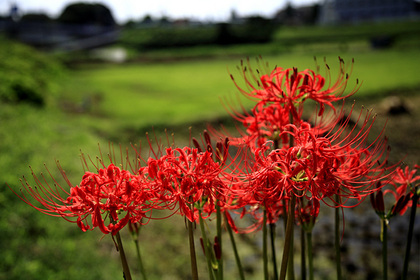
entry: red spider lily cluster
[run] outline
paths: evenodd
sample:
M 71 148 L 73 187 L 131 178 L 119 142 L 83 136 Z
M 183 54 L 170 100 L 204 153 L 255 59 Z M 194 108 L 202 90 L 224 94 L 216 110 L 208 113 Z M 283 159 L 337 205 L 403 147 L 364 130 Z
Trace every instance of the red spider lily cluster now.
M 140 168 L 133 174 L 129 171 L 119 168 L 113 162 L 106 167 L 101 159 L 102 168 L 96 167 L 97 173 L 86 171 L 79 185 L 74 186 L 66 179 L 71 191 L 67 191 L 57 183 L 50 173 L 50 176 L 55 183 L 52 187 L 44 177 L 42 181 L 33 173 L 37 186 L 33 189 L 26 179 L 22 182 L 25 191 L 21 191 L 21 199 L 41 212 L 53 216 L 60 216 L 71 222 L 75 222 L 84 231 L 97 227 L 105 234 L 111 233 L 114 235 L 128 224 L 146 223 L 152 218 L 151 214 L 152 210 L 170 210 L 174 213 L 179 213 L 192 221 L 198 220 L 196 205 L 201 205 L 204 212 L 210 214 L 214 212 L 216 202 L 223 203 L 224 199 L 224 184 L 220 176 L 223 171 L 223 167 L 228 149 L 219 142 L 218 146 L 221 152 L 214 155 L 210 149 L 203 152 L 198 148 L 168 148 L 156 159 L 150 157 L 145 166 Z M 42 204 L 42 208 L 33 204 L 27 194 Z M 62 175 L 66 178 L 64 171 L 60 168 Z
M 248 212 L 262 224 L 262 215 L 255 212 L 262 209 L 267 211 L 267 221 L 272 224 L 288 210 L 285 206 L 292 197 L 303 199 L 313 208 L 312 213 L 317 215 L 320 200 L 332 207 L 347 207 L 348 199 L 360 201 L 381 187 L 375 183 L 388 177 L 392 167 L 387 166 L 388 149 L 386 137 L 381 134 L 369 142 L 370 132 L 375 119 L 370 110 L 362 110 L 354 123 L 352 119 L 353 105 L 347 117 L 341 109 L 336 111 L 333 102 L 342 100 L 352 95 L 358 89 L 358 85 L 350 93 L 344 94 L 349 78 L 344 63 L 340 58 L 340 73 L 333 85 L 326 86 L 326 79 L 312 70 L 299 71 L 295 68 L 291 69 L 276 68 L 268 74 L 258 75 L 260 71 L 252 71 L 250 66 L 242 66 L 242 72 L 248 91 L 236 84 L 242 94 L 255 100 L 256 104 L 249 113 L 244 109 L 241 114 L 230 105 L 232 116 L 243 123 L 244 129 L 239 138 L 230 137 L 230 142 L 234 145 L 247 147 L 251 156 L 239 167 L 235 169 L 235 178 L 241 178 L 239 185 L 231 189 L 239 197 L 236 201 L 239 208 L 252 205 L 241 212 L 241 216 Z M 302 118 L 304 102 L 309 99 L 315 101 L 320 109 L 312 124 Z M 326 114 L 325 105 L 332 109 L 330 114 Z M 213 134 L 220 136 L 224 134 L 212 129 Z M 296 209 L 298 214 L 306 211 Z M 250 229 L 261 228 L 254 225 Z
M 413 184 L 420 180 L 415 174 L 419 166 L 413 170 L 397 168 L 387 163 L 389 148 L 382 130 L 379 135 L 372 137 L 370 133 L 375 121 L 372 111 L 363 109 L 354 117 L 354 103 L 347 115 L 344 110 L 344 100 L 355 93 L 360 88 L 357 81 L 354 90 L 346 91 L 353 65 L 348 69 L 340 57 L 338 78 L 332 82 L 327 70 L 327 78 L 312 70 L 284 69 L 279 66 L 267 72 L 268 65 L 254 72 L 249 62 L 240 68 L 245 83 L 243 87 L 231 76 L 240 93 L 254 101 L 255 105 L 249 111 L 241 105 L 238 111 L 232 103 L 225 104 L 232 117 L 241 123 L 239 138 L 210 127 L 203 133 L 201 143 L 193 137 L 191 146 L 177 147 L 172 144 L 153 148 L 149 139 L 151 157 L 143 158 L 136 149 L 135 163 L 143 162 L 143 166 L 132 167 L 129 159 L 119 165 L 111 157 L 109 166 L 101 159 L 99 165 L 93 165 L 96 172 L 87 171 L 78 185 L 72 185 L 61 168 L 60 170 L 70 189 L 60 186 L 52 176 L 53 185 L 42 175 L 41 179 L 33 173 L 36 187 L 31 187 L 26 178 L 22 182 L 23 188 L 18 196 L 29 205 L 46 214 L 61 217 L 76 224 L 84 231 L 91 230 L 97 227 L 105 234 L 115 235 L 128 224 L 132 232 L 138 232 L 138 227 L 154 219 L 154 210 L 166 210 L 164 219 L 178 213 L 191 222 L 200 222 L 216 212 L 219 218 L 222 211 L 227 221 L 227 226 L 237 232 L 255 231 L 290 216 L 307 231 L 311 231 L 319 214 L 321 202 L 333 208 L 354 207 L 369 196 L 376 212 L 384 219 L 396 214 L 403 214 L 411 204 Z M 308 99 L 317 105 L 317 111 L 310 120 L 304 119 L 304 104 Z M 393 194 L 396 201 L 389 214 L 385 214 L 383 194 Z M 242 228 L 237 224 L 243 217 L 251 217 L 252 225 Z M 215 240 L 216 255 L 220 256 L 220 235 Z M 387 184 L 393 186 L 394 190 L 380 190 Z M 210 135 L 219 140 L 213 147 Z M 209 241 L 205 239 L 203 247 L 208 248 Z M 85 167 L 89 166 L 84 158 Z
M 216 203 L 225 211 L 241 210 L 242 216 L 248 212 L 256 217 L 261 216 L 253 210 L 263 209 L 267 211 L 269 223 L 274 223 L 285 211 L 289 199 L 294 196 L 308 201 L 311 207 L 319 208 L 319 200 L 333 207 L 344 207 L 349 199 L 361 200 L 381 187 L 379 181 L 387 176 L 387 140 L 381 136 L 368 143 L 369 132 L 374 122 L 371 112 L 360 113 L 355 125 L 350 125 L 351 111 L 349 117 L 344 117 L 343 110 L 336 110 L 333 102 L 342 100 L 355 92 L 357 87 L 349 93 L 343 95 L 350 76 L 341 58 L 337 81 L 328 85 L 325 78 L 311 70 L 284 69 L 276 66 L 269 74 L 260 74 L 242 64 L 242 73 L 248 90 L 243 89 L 235 82 L 240 92 L 256 101 L 251 113 L 234 111 L 232 115 L 243 124 L 245 130 L 239 138 L 232 137 L 212 147 L 209 133 L 204 133 L 203 150 L 194 138 L 194 147 L 159 149 L 158 153 L 145 160 L 146 164 L 133 172 L 125 170 L 113 164 L 96 167 L 96 173 L 86 172 L 79 185 L 74 186 L 69 182 L 70 192 L 58 185 L 50 186 L 45 179 L 41 181 L 34 175 L 37 187 L 32 189 L 26 179 L 23 185 L 25 190 L 20 197 L 30 205 L 47 214 L 62 217 L 70 221 L 75 221 L 83 231 L 97 227 L 105 234 L 118 232 L 128 223 L 143 223 L 151 220 L 153 209 L 166 209 L 174 213 L 179 213 L 192 221 L 198 221 L 198 210 L 202 211 L 204 219 L 216 211 Z M 303 120 L 302 115 L 304 103 L 308 98 L 320 104 L 315 126 Z M 238 146 L 242 155 L 233 157 L 229 156 L 229 144 Z M 302 219 L 306 221 L 307 205 L 296 213 L 302 213 Z M 42 207 L 32 203 L 27 194 L 39 202 Z M 332 108 L 333 113 L 327 116 L 325 106 Z M 222 133 L 210 128 L 216 137 L 220 137 Z M 230 217 L 231 226 L 236 227 Z M 316 209 L 309 213 L 318 213 Z

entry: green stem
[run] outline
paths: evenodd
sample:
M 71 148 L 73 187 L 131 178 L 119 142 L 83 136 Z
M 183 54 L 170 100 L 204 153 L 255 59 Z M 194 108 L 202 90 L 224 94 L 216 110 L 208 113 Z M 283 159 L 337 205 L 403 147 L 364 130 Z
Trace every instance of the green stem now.
M 270 234 L 271 244 L 272 258 L 274 277 L 274 279 L 278 279 L 278 272 L 277 261 L 275 245 L 275 223 L 270 223 Z M 279 147 L 279 140 L 277 137 L 274 141 L 274 149 L 278 149 Z
M 221 253 L 219 259 L 215 258 L 217 259 L 218 267 L 218 278 L 219 280 L 223 280 L 224 276 L 223 275 L 223 260 L 222 233 L 222 220 L 220 207 L 219 202 L 219 200 L 217 200 L 216 203 L 216 214 L 217 222 L 216 220 L 217 232 L 217 236 L 219 244 L 219 249 Z
M 307 247 L 308 264 L 309 272 L 309 280 L 313 280 L 314 279 L 313 266 L 313 260 L 312 241 L 312 231 L 308 231 L 307 233 L 306 231 Z
M 230 225 L 228 222 L 225 213 L 225 219 L 226 225 L 231 242 L 233 251 L 234 253 L 235 260 L 238 268 L 239 274 L 241 280 L 245 280 L 244 274 L 241 262 L 239 256 L 236 244 L 231 226 Z
M 402 280 L 406 280 L 407 279 L 408 267 L 410 257 L 410 253 L 411 245 L 413 234 L 414 225 L 416 213 L 417 205 L 419 197 L 417 193 L 417 189 L 414 190 L 414 195 L 412 198 L 412 204 L 410 213 L 409 226 L 408 233 L 407 242 L 404 260 L 403 271 L 402 276 Z
M 189 239 L 190 254 L 190 258 L 192 275 L 192 279 L 194 280 L 198 280 L 198 273 L 196 255 L 194 241 L 193 223 L 187 218 Z
M 340 213 L 341 207 L 336 207 L 335 210 L 335 250 L 336 266 L 337 280 L 341 280 L 342 279 L 341 262 L 341 257 L 340 232 Z M 336 199 L 339 199 L 338 195 L 336 195 Z
M 142 275 L 144 280 L 147 280 L 147 278 L 145 270 L 142 259 L 140 251 L 140 247 L 139 244 L 138 239 L 134 240 L 134 241 L 136 248 L 137 256 L 138 258 L 140 271 Z
M 207 262 L 209 277 L 210 280 L 213 280 L 214 278 L 213 273 L 212 258 L 209 243 L 205 230 L 204 225 L 204 221 L 201 216 L 201 209 L 199 212 L 199 219 L 201 234 L 202 234 L 203 244 L 205 255 Z
M 115 236 L 117 241 L 118 249 L 120 256 L 122 264 L 124 279 L 127 280 L 132 280 L 131 275 L 129 267 L 127 261 L 123 246 L 119 232 L 117 232 Z
M 280 273 L 280 280 L 284 280 L 286 278 L 286 274 L 288 265 L 288 260 L 290 255 L 290 251 L 293 251 L 292 248 L 293 247 L 292 242 L 293 238 L 294 218 L 294 210 L 295 206 L 296 198 L 295 196 L 292 196 L 290 200 L 290 204 L 288 212 L 287 222 L 286 226 L 285 241 L 283 254 Z
M 268 280 L 269 276 L 268 275 L 268 263 L 267 244 L 267 215 L 266 210 L 264 210 L 263 225 L 263 263 L 264 279 L 267 280 Z
M 291 200 L 290 207 L 288 214 L 288 221 L 286 227 L 285 245 L 283 254 L 282 267 L 282 271 L 283 269 L 287 270 L 288 280 L 294 280 L 294 260 L 293 256 L 294 252 L 293 253 L 294 237 L 294 227 L 295 209 L 296 197 L 297 196 L 293 195 Z M 289 147 L 294 147 L 294 139 L 291 133 L 289 136 Z M 289 116 L 289 123 L 294 124 L 293 114 L 290 111 Z M 284 279 L 281 275 L 279 279 Z M 286 274 L 286 271 L 282 273 Z M 287 253 L 287 255 L 284 254 Z
M 388 279 L 387 262 L 387 227 L 388 227 L 386 218 L 382 218 L 384 219 L 381 219 L 381 226 L 382 232 L 381 236 L 382 242 L 382 253 L 383 271 L 383 280 L 387 280 Z
M 288 213 L 286 203 L 283 203 L 283 207 L 282 205 L 283 211 L 283 218 L 284 224 L 283 222 L 284 228 L 285 232 L 286 231 L 287 225 L 287 221 Z
M 275 244 L 275 223 L 270 223 L 270 237 L 271 243 L 272 261 L 273 265 L 274 279 L 278 279 L 278 273 L 277 262 Z
M 301 229 L 301 280 L 306 280 L 306 255 L 305 253 L 307 249 L 306 248 L 306 241 L 305 237 L 306 233 L 302 224 Z
M 287 270 L 287 279 L 289 280 L 293 280 L 295 279 L 294 270 L 294 252 L 293 248 L 294 240 L 294 233 L 293 233 L 292 233 L 290 241 L 292 247 L 289 251 L 288 265 Z M 293 232 L 293 228 L 292 231 Z

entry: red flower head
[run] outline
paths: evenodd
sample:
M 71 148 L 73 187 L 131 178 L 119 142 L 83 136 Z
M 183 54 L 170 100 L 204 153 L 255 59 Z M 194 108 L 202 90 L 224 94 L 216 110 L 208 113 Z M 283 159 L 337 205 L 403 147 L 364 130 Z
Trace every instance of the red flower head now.
M 243 135 L 239 138 L 235 138 L 231 137 L 230 140 L 233 145 L 239 145 L 246 143 L 253 148 L 261 147 L 266 141 L 271 140 L 276 142 L 276 146 L 287 144 L 289 141 L 289 136 L 286 134 L 282 134 L 285 130 L 287 124 L 289 124 L 289 111 L 279 104 L 275 103 L 267 105 L 262 103 L 258 103 L 252 110 L 252 114 L 241 115 L 237 114 L 232 116 L 237 120 L 240 121 L 245 129 L 245 133 L 240 133 Z
M 376 190 L 375 183 L 388 176 L 385 172 L 391 167 L 386 167 L 387 152 L 388 150 L 386 138 L 379 137 L 371 143 L 366 142 L 373 122 L 370 122 L 370 112 L 367 112 L 361 127 L 356 129 L 357 125 L 347 131 L 348 122 L 341 123 L 337 122 L 336 128 L 325 136 L 319 135 L 317 128 L 313 128 L 310 124 L 303 122 L 300 126 L 288 125 L 285 133 L 290 134 L 294 140 L 294 147 L 285 146 L 279 149 L 273 149 L 269 143 L 255 150 L 253 161 L 248 164 L 250 167 L 243 176 L 249 181 L 248 192 L 253 194 L 253 199 L 263 206 L 274 204 L 278 200 L 295 196 L 318 200 L 322 200 L 327 203 L 326 199 L 331 200 L 334 207 L 344 206 L 348 199 L 356 199 L 360 201 L 365 197 Z M 335 201 L 334 196 L 339 195 L 341 201 Z
M 201 152 L 197 149 L 187 147 L 183 148 L 168 148 L 165 155 L 158 159 L 149 159 L 146 167 L 140 169 L 140 174 L 148 174 L 152 186 L 159 192 L 158 196 L 167 209 L 174 210 L 175 213 L 179 210 L 181 215 L 185 215 L 190 221 L 195 221 L 198 217 L 196 206 L 206 206 L 206 212 L 210 214 L 214 212 L 216 200 L 223 191 L 223 184 L 219 177 L 222 170 L 220 164 L 215 162 L 210 151 Z
M 247 67 L 242 64 L 242 75 L 246 84 L 250 91 L 242 89 L 232 78 L 240 92 L 246 96 L 259 102 L 268 103 L 279 103 L 292 112 L 294 118 L 298 118 L 296 107 L 302 105 L 306 99 L 311 99 L 320 104 L 321 108 L 319 115 L 323 114 L 325 105 L 329 106 L 334 110 L 333 102 L 347 98 L 356 92 L 359 87 L 358 85 L 349 93 L 343 96 L 344 91 L 346 87 L 352 71 L 348 73 L 343 60 L 339 58 L 340 64 L 338 77 L 334 84 L 326 86 L 326 79 L 318 73 L 308 69 L 300 72 L 295 68 L 291 68 L 285 69 L 280 67 L 276 67 L 270 73 L 259 76 L 261 70 L 258 70 L 258 75 L 254 73 L 249 62 Z M 327 69 L 329 70 L 328 64 Z
M 54 187 L 50 186 L 45 178 L 43 177 L 44 184 L 33 172 L 34 178 L 37 186 L 33 189 L 26 180 L 22 184 L 27 193 L 40 203 L 43 207 L 38 207 L 29 200 L 22 190 L 19 197 L 28 204 L 41 212 L 53 216 L 59 216 L 71 222 L 75 222 L 84 231 L 98 227 L 105 234 L 111 233 L 114 235 L 126 225 L 130 221 L 134 223 L 138 222 L 144 217 L 150 206 L 148 201 L 150 194 L 147 193 L 146 188 L 147 184 L 139 182 L 139 178 L 133 175 L 129 172 L 121 169 L 111 163 L 107 168 L 99 169 L 98 173 L 86 172 L 79 186 L 72 186 L 66 177 L 63 170 L 60 168 L 61 173 L 70 187 L 70 193 L 65 190 L 52 178 L 55 183 Z M 64 199 L 63 193 L 67 196 Z
M 358 84 L 350 93 L 344 94 L 351 73 L 346 73 L 344 62 L 340 57 L 339 74 L 334 84 L 329 83 L 328 86 L 325 78 L 319 74 L 311 70 L 299 71 L 295 68 L 284 69 L 278 66 L 268 74 L 261 74 L 261 70 L 253 71 L 249 62 L 247 66 L 242 65 L 241 71 L 246 85 L 246 90 L 242 87 L 232 78 L 240 92 L 245 96 L 257 102 L 250 113 L 242 107 L 243 114 L 227 102 L 228 111 L 231 111 L 232 117 L 241 122 L 247 131 L 239 138 L 231 138 L 232 144 L 241 144 L 245 142 L 252 147 L 261 147 L 265 141 L 271 140 L 274 141 L 276 149 L 280 144 L 288 144 L 288 134 L 282 134 L 285 130 L 285 126 L 292 123 L 300 126 L 304 100 L 311 99 L 318 103 L 320 107 L 318 114 L 320 116 L 324 114 L 325 106 L 329 107 L 335 112 L 333 102 L 345 99 L 353 94 L 359 89 Z
M 388 180 L 384 180 L 379 183 L 391 187 L 384 190 L 377 191 L 376 194 L 371 194 L 371 204 L 376 213 L 383 219 L 389 219 L 398 214 L 403 215 L 409 207 L 419 207 L 420 205 L 412 205 L 412 198 L 420 183 L 420 176 L 415 174 L 419 168 L 418 164 L 411 170 L 407 165 L 404 169 L 399 166 Z M 387 195 L 393 195 L 394 201 L 389 211 L 385 213 L 385 207 L 384 196 Z
M 413 188 L 417 187 L 420 183 L 416 181 L 420 181 L 420 175 L 416 175 L 417 172 L 420 168 L 417 164 L 412 170 L 407 166 L 403 169 L 400 167 L 397 168 L 395 173 L 394 174 L 390 183 L 394 185 L 396 192 L 397 196 L 399 196 L 407 193 L 412 191 L 411 188 Z

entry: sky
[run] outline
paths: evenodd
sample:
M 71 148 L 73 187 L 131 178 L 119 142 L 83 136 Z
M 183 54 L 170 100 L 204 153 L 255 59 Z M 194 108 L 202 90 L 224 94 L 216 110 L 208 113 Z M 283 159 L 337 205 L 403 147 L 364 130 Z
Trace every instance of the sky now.
M 40 13 L 45 13 L 54 18 L 58 16 L 69 3 L 79 2 L 102 3 L 110 9 L 115 19 L 118 23 L 123 23 L 130 19 L 137 20 L 144 18 L 144 16 L 149 15 L 153 18 L 160 18 L 164 16 L 171 19 L 188 18 L 204 21 L 220 21 L 229 19 L 232 11 L 234 10 L 238 16 L 258 15 L 262 16 L 271 17 L 279 10 L 285 7 L 287 3 L 291 3 L 294 7 L 316 3 L 318 3 L 322 0 L 209 0 L 205 1 L 201 0 L 146 0 L 98 0 L 94 1 L 86 0 L 0 0 L 0 14 L 7 14 L 12 3 L 16 3 L 21 13 L 35 12 Z

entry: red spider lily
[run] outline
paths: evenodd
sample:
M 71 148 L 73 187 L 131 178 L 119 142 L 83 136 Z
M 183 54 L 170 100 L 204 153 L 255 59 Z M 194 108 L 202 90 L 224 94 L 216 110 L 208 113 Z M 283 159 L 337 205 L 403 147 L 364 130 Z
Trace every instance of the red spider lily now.
M 254 200 L 259 202 L 263 206 L 274 204 L 275 202 L 284 198 L 289 198 L 293 189 L 299 184 L 299 180 L 294 180 L 299 176 L 298 174 L 305 168 L 306 164 L 302 164 L 298 158 L 296 161 L 292 158 L 296 155 L 297 150 L 292 147 L 291 149 L 280 149 L 272 150 L 267 156 L 265 153 L 272 148 L 268 145 L 266 145 L 261 148 L 258 148 L 255 153 L 255 163 L 253 166 L 253 172 L 249 176 L 249 180 L 251 183 L 249 192 L 253 194 Z
M 403 169 L 399 166 L 392 175 L 390 179 L 380 182 L 384 185 L 388 184 L 388 185 L 393 187 L 383 190 L 378 190 L 375 194 L 371 194 L 371 202 L 372 206 L 375 211 L 381 218 L 385 219 L 389 219 L 393 216 L 398 215 L 403 215 L 409 207 L 413 207 L 411 198 L 412 198 L 413 194 L 413 190 L 420 184 L 420 176 L 415 174 L 419 168 L 417 164 L 414 169 L 410 170 L 411 169 L 407 166 Z M 386 213 L 385 208 L 384 196 L 388 194 L 394 197 L 394 201 L 389 211 Z M 414 207 L 419 207 L 420 205 L 418 205 Z
M 338 127 L 333 133 L 329 133 L 324 137 L 319 137 L 318 142 L 323 144 L 318 146 L 321 157 L 327 156 L 335 158 L 330 163 L 332 167 L 333 175 L 339 180 L 340 184 L 339 195 L 341 199 L 355 198 L 361 201 L 362 198 L 377 190 L 375 183 L 389 176 L 387 172 L 394 169 L 396 165 L 387 166 L 387 161 L 389 150 L 387 143 L 387 138 L 382 136 L 383 130 L 370 144 L 368 141 L 369 133 L 374 123 L 374 117 L 371 116 L 371 111 L 366 112 L 364 120 L 362 119 L 363 111 L 362 110 L 354 126 L 348 131 L 350 115 Z M 335 205 L 340 205 L 344 206 L 345 200 L 340 201 L 342 202 L 333 201 Z M 359 123 L 362 126 L 358 127 Z
M 320 104 L 319 116 L 323 114 L 326 105 L 330 107 L 334 110 L 333 102 L 344 99 L 352 95 L 358 90 L 359 86 L 356 86 L 350 93 L 343 95 L 351 74 L 353 61 L 351 65 L 350 73 L 348 73 L 343 60 L 339 58 L 340 64 L 338 78 L 332 86 L 330 80 L 328 86 L 325 78 L 319 74 L 311 70 L 298 71 L 297 68 L 290 68 L 286 69 L 279 67 L 274 68 L 269 74 L 262 74 L 261 77 L 258 69 L 255 75 L 248 60 L 248 68 L 242 64 L 241 72 L 248 90 L 243 89 L 231 76 L 235 84 L 242 94 L 258 102 L 269 103 L 279 103 L 291 113 L 295 119 L 299 118 L 297 107 L 301 106 L 306 99 L 311 99 Z M 327 71 L 328 78 L 330 79 L 329 71 Z M 328 64 L 327 69 L 329 70 Z
M 81 154 L 82 164 L 85 173 L 80 184 L 75 186 L 70 181 L 57 161 L 58 168 L 68 188 L 62 187 L 47 168 L 47 170 L 53 184 L 49 183 L 42 173 L 40 178 L 32 172 L 35 183 L 33 188 L 25 177 L 22 183 L 23 188 L 18 194 L 12 189 L 23 201 L 43 213 L 53 216 L 62 217 L 68 221 L 76 223 L 83 231 L 92 230 L 97 226 L 105 234 L 111 233 L 114 235 L 129 222 L 143 224 L 148 222 L 151 217 L 148 212 L 158 206 L 156 196 L 144 176 L 132 175 L 137 172 L 140 163 L 145 161 L 141 155 L 141 151 L 136 145 L 132 146 L 135 156 L 135 160 L 130 160 L 128 148 L 124 156 L 120 146 L 121 166 L 132 171 L 127 171 L 116 166 L 116 156 L 113 145 L 110 144 L 108 158 L 110 164 L 106 167 L 100 146 L 99 151 L 100 155 L 97 159 L 98 165 L 88 156 Z M 153 149 L 151 139 L 147 137 L 152 155 L 157 156 L 161 155 L 162 151 L 160 144 L 156 138 L 157 148 Z M 88 170 L 91 163 L 97 172 L 95 173 Z M 34 200 L 41 205 L 37 206 Z
M 153 197 L 151 191 L 147 187 L 147 182 L 136 176 L 111 164 L 107 169 L 100 169 L 98 174 L 88 172 L 84 175 L 79 188 L 72 188 L 70 197 L 66 199 L 68 203 L 72 202 L 71 210 L 75 213 L 82 211 L 77 215 L 84 218 L 86 211 L 94 211 L 96 220 L 92 219 L 92 225 L 97 226 L 105 233 L 111 232 L 114 234 L 126 225 L 130 219 L 130 223 L 136 223 L 141 221 L 150 206 L 149 203 Z M 104 226 L 102 214 L 110 214 L 110 222 L 108 226 Z M 121 220 L 118 213 L 126 214 Z M 83 218 L 78 220 L 79 227 L 83 221 Z
M 359 200 L 376 190 L 375 183 L 387 176 L 385 172 L 390 168 L 386 167 L 387 149 L 387 140 L 379 137 L 371 143 L 366 142 L 373 122 L 369 123 L 370 115 L 369 111 L 362 124 L 361 128 L 356 130 L 356 126 L 346 132 L 347 124 L 341 125 L 337 124 L 338 128 L 325 136 L 321 136 L 307 123 L 302 123 L 301 126 L 289 125 L 286 133 L 291 134 L 295 142 L 293 147 L 284 147 L 280 149 L 273 149 L 269 143 L 255 150 L 251 171 L 245 175 L 249 181 L 248 191 L 253 194 L 253 198 L 264 206 L 273 204 L 278 200 L 295 196 L 326 201 L 327 198 L 333 201 L 333 207 L 344 206 L 347 200 L 355 198 Z M 341 197 L 341 201 L 334 201 L 333 197 L 337 194 Z
M 147 166 L 140 169 L 140 173 L 148 176 L 151 184 L 154 188 L 160 190 L 158 196 L 164 205 L 164 208 L 171 210 L 175 213 L 179 210 L 180 214 L 185 216 L 192 222 L 198 220 L 198 215 L 196 207 L 206 204 L 206 212 L 210 214 L 214 212 L 216 200 L 221 198 L 224 191 L 224 185 L 219 176 L 222 171 L 221 164 L 215 162 L 212 158 L 213 154 L 209 151 L 201 152 L 197 149 L 186 147 L 184 148 L 168 148 L 165 155 L 158 159 L 149 159 Z
M 220 172 L 219 177 L 223 182 L 218 191 L 222 190 L 224 192 L 218 194 L 220 210 L 225 213 L 227 221 L 235 232 L 248 232 L 253 231 L 261 227 L 263 218 L 259 213 L 259 207 L 258 203 L 253 197 L 252 192 L 246 187 L 248 183 L 243 180 L 247 167 L 247 155 L 250 151 L 249 146 L 241 145 L 233 158 L 228 151 L 230 140 L 226 138 L 224 142 L 218 142 L 215 149 L 211 147 L 211 139 L 206 131 L 204 135 L 204 142 L 207 147 L 207 151 L 212 151 L 215 156 L 214 160 L 220 164 Z M 241 220 L 245 214 L 251 214 L 257 222 L 250 226 L 246 226 L 243 228 L 238 228 L 230 214 L 239 214 Z M 274 223 L 280 216 L 282 210 L 278 210 L 278 206 L 281 205 L 280 201 L 275 205 L 270 205 L 268 221 Z M 214 212 L 214 205 L 211 203 L 206 203 L 202 206 L 205 213 L 210 214 Z M 201 147 L 197 140 L 193 139 L 194 145 L 201 151 Z
M 407 166 L 403 169 L 400 167 L 397 168 L 396 171 L 392 177 L 392 179 L 389 183 L 393 184 L 396 190 L 396 195 L 399 196 L 406 193 L 411 191 L 411 189 L 420 184 L 420 182 L 416 183 L 418 181 L 420 181 L 420 175 L 416 175 L 417 172 L 420 168 L 420 166 L 416 165 L 415 165 L 414 169 L 410 170 L 411 169 Z
M 110 164 L 107 168 L 99 169 L 98 173 L 86 172 L 79 186 L 74 186 L 70 183 L 60 166 L 60 170 L 63 176 L 70 188 L 69 192 L 59 185 L 49 172 L 52 179 L 55 183 L 53 187 L 49 185 L 45 177 L 42 174 L 42 181 L 33 173 L 34 178 L 36 183 L 36 187 L 32 188 L 26 180 L 22 184 L 26 192 L 34 199 L 40 203 L 42 207 L 36 206 L 31 201 L 22 189 L 20 198 L 28 204 L 41 212 L 53 216 L 62 217 L 68 221 L 74 222 L 84 231 L 98 227 L 105 234 L 111 233 L 114 235 L 126 225 L 129 221 L 133 223 L 139 222 L 144 217 L 151 207 L 149 200 L 150 196 L 147 189 L 145 182 L 140 182 L 138 177 L 133 175 L 129 172 L 118 168 L 114 164 Z M 109 218 L 109 223 L 105 224 L 106 218 Z
M 359 86 L 356 86 L 350 93 L 343 95 L 350 75 L 346 73 L 346 68 L 343 61 L 340 57 L 340 71 L 336 82 L 332 85 L 326 85 L 326 79 L 320 75 L 311 70 L 306 70 L 298 72 L 296 68 L 290 69 L 285 69 L 277 67 L 268 74 L 261 75 L 257 69 L 257 74 L 252 70 L 249 62 L 247 67 L 243 65 L 241 69 L 247 90 L 239 86 L 234 80 L 235 84 L 242 94 L 257 102 L 254 108 L 249 112 L 241 105 L 242 113 L 235 109 L 229 102 L 225 102 L 228 111 L 234 119 L 242 123 L 245 129 L 240 138 L 230 137 L 232 145 L 237 145 L 246 143 L 253 148 L 260 147 L 268 140 L 274 141 L 274 148 L 278 148 L 281 144 L 285 145 L 289 143 L 289 135 L 284 133 L 288 124 L 292 124 L 299 125 L 302 120 L 303 104 L 305 100 L 311 99 L 320 104 L 318 115 L 322 116 L 325 110 L 325 106 L 329 106 L 336 114 L 336 112 L 333 102 L 345 99 L 353 94 L 358 90 Z M 212 130 L 213 134 L 222 135 L 213 129 Z M 321 124 L 325 126 L 326 122 Z
M 412 201 L 410 201 L 410 194 L 405 194 L 397 196 L 396 193 L 388 189 L 383 192 L 380 188 L 376 193 L 372 193 L 370 196 L 372 206 L 375 211 L 379 217 L 383 219 L 388 220 L 392 217 L 398 214 L 402 215 L 406 212 L 407 208 L 412 206 L 408 204 Z M 388 212 L 385 211 L 384 195 L 388 193 L 394 194 L 395 201 Z
M 341 113 L 332 125 L 333 129 L 326 133 L 322 126 L 312 127 L 308 122 L 302 122 L 298 125 L 287 124 L 283 133 L 292 137 L 294 141 L 294 146 L 284 145 L 280 148 L 274 148 L 271 140 L 261 147 L 254 149 L 249 147 L 245 153 L 250 154 L 251 158 L 245 158 L 232 176 L 236 181 L 232 180 L 230 209 L 242 217 L 248 213 L 256 222 L 250 227 L 245 228 L 245 232 L 261 228 L 263 218 L 261 209 L 266 210 L 269 222 L 275 222 L 281 213 L 285 213 L 284 204 L 293 196 L 304 198 L 316 205 L 321 200 L 328 205 L 334 207 L 355 207 L 355 204 L 347 205 L 348 200 L 355 199 L 360 203 L 368 195 L 381 187 L 375 183 L 389 176 L 388 172 L 394 166 L 387 166 L 388 149 L 386 137 L 382 137 L 382 132 L 373 142 L 368 142 L 369 133 L 374 122 L 370 111 L 361 111 L 355 125 L 351 126 L 350 120 L 353 107 L 348 117 L 343 119 Z M 231 216 L 228 220 L 234 230 L 241 231 L 235 224 Z
M 266 106 L 262 103 L 258 103 L 253 109 L 252 114 L 243 115 L 237 114 L 233 117 L 242 123 L 245 129 L 245 133 L 241 133 L 243 137 L 237 138 L 230 137 L 230 140 L 233 145 L 238 145 L 246 143 L 252 147 L 252 148 L 261 147 L 266 141 L 271 140 L 277 143 L 276 145 L 282 144 L 286 144 L 289 142 L 289 138 L 287 134 L 281 134 L 285 129 L 286 125 L 289 124 L 289 111 L 279 104 L 275 103 Z

